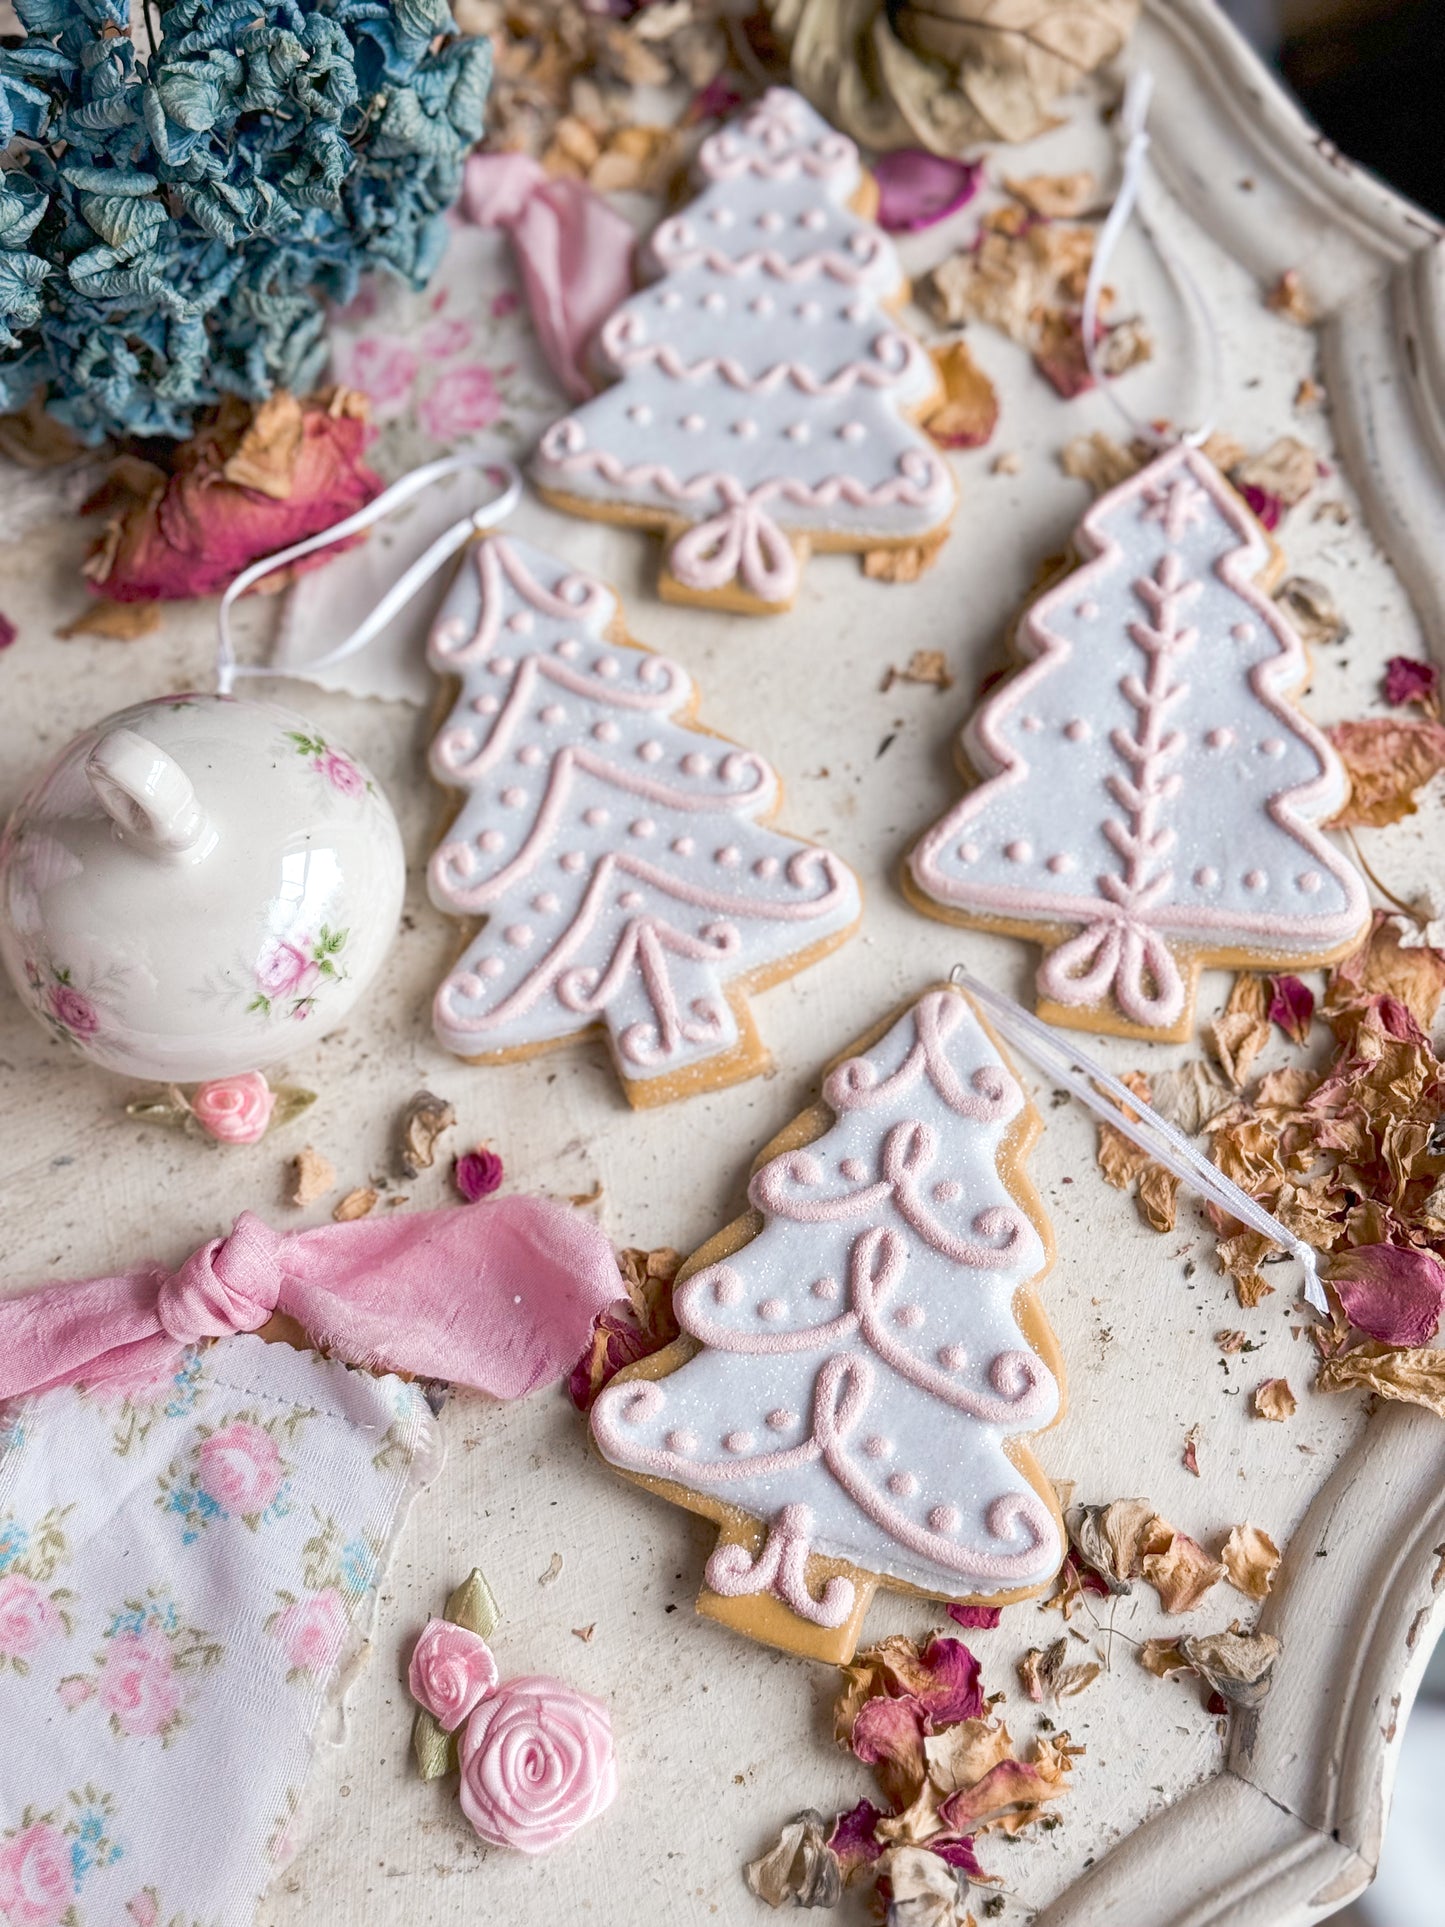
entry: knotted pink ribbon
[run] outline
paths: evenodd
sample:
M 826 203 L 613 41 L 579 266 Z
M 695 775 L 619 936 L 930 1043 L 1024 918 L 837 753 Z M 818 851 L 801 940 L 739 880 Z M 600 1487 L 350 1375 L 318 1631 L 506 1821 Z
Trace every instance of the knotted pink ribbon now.
M 619 1294 L 613 1248 L 599 1229 L 562 1205 L 520 1195 L 487 1203 L 279 1232 L 246 1211 L 229 1234 L 200 1248 L 173 1274 L 154 1261 L 113 1277 L 54 1285 L 0 1301 L 0 1400 L 74 1382 L 97 1384 L 161 1369 L 177 1348 L 210 1338 L 257 1331 L 278 1311 L 298 1321 L 318 1348 L 350 1364 L 448 1381 L 501 1398 L 516 1398 L 562 1376 L 584 1351 L 595 1315 Z
M 548 363 L 570 398 L 586 401 L 597 387 L 584 370 L 583 354 L 593 334 L 633 290 L 631 260 L 635 237 L 631 225 L 581 180 L 549 177 L 538 162 L 521 153 L 475 154 L 467 163 L 463 204 L 468 217 L 479 226 L 508 229 L 533 324 Z

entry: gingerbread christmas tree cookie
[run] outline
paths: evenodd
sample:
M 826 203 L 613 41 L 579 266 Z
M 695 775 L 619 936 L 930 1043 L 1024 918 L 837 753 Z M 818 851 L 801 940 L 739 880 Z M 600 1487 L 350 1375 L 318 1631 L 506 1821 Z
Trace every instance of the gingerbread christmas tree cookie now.
M 761 614 L 790 604 L 807 550 L 935 549 L 946 533 L 956 497 L 950 470 L 913 419 L 937 391 L 930 357 L 891 316 L 906 294 L 906 281 L 888 237 L 853 209 L 864 180 L 856 148 L 789 90 L 773 89 L 740 120 L 707 139 L 698 158 L 703 191 L 683 212 L 660 223 L 642 255 L 647 286 L 617 309 L 600 331 L 593 359 L 612 385 L 547 430 L 534 460 L 533 477 L 548 500 L 573 512 L 657 528 L 670 540 L 661 593 Z
M 1056 1023 L 1172 1040 L 1190 1034 L 1198 972 L 1210 962 L 1262 969 L 1328 963 L 1357 943 L 1369 916 L 1361 877 L 1318 826 L 1344 803 L 1348 783 L 1332 747 L 1291 701 L 1309 673 L 1305 648 L 1266 588 L 1273 549 L 1252 513 L 1202 453 L 1180 445 L 1098 500 L 1076 533 L 1082 564 L 1030 607 L 1015 637 L 1024 667 L 982 703 L 963 732 L 961 760 L 977 785 L 918 841 L 907 862 L 904 883 L 917 906 L 945 919 L 1029 937 L 1047 950 L 1038 974 L 1039 1012 Z
M 880 1585 L 937 1598 L 1005 1602 L 1046 1588 L 1065 1550 L 1056 1502 L 1022 1441 L 1060 1415 L 1063 1377 L 1055 1343 L 1031 1293 L 1052 1259 L 1049 1229 L 1022 1166 L 1040 1123 L 992 1036 L 962 992 L 942 986 L 864 1040 L 826 1076 L 822 1102 L 768 1147 L 748 1189 L 753 1211 L 703 1247 L 680 1272 L 674 1300 L 683 1338 L 612 1383 L 593 1406 L 593 1435 L 604 1457 L 675 1502 L 721 1522 L 699 1609 L 759 1639 L 841 1663 L 852 1655 L 871 1594 Z
M 844 941 L 858 921 L 862 902 L 856 877 L 833 853 L 768 826 L 782 799 L 777 773 L 760 757 L 690 723 L 697 693 L 686 669 L 625 639 L 617 599 L 603 584 L 530 547 L 494 536 L 471 549 L 431 633 L 429 661 L 457 686 L 452 708 L 431 749 L 431 770 L 462 802 L 428 869 L 432 902 L 461 919 L 485 918 L 435 995 L 434 1024 L 442 1045 L 471 1061 L 506 1061 L 602 1026 L 630 1102 L 643 1106 L 754 1075 L 769 1062 L 748 1010 L 747 996 L 801 969 Z

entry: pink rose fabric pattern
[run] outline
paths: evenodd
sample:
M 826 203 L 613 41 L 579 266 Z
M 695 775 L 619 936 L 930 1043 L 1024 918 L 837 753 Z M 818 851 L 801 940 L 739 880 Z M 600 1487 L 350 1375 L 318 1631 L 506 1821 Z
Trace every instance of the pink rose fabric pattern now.
M 253 1927 L 258 1904 L 296 1835 L 321 1710 L 371 1634 L 377 1591 L 404 1510 L 437 1461 L 436 1425 L 417 1388 L 242 1335 L 128 1372 L 122 1360 L 106 1379 L 19 1402 L 0 1413 L 0 1927 Z

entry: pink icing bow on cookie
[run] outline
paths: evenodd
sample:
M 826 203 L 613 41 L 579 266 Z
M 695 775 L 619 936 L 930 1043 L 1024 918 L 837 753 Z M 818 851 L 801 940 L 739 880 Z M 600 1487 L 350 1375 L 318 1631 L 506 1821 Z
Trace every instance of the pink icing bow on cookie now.
M 694 526 L 676 541 L 669 556 L 670 566 L 679 581 L 696 590 L 716 591 L 736 579 L 766 602 L 786 602 L 796 590 L 799 572 L 796 553 L 784 532 L 756 500 L 747 498 L 730 503 L 720 514 Z

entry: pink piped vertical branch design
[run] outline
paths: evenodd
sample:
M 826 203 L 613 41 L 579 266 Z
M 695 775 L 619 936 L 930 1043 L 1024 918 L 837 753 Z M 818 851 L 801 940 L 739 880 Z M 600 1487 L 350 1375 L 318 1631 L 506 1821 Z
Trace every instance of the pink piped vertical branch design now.
M 1185 577 L 1180 556 L 1171 549 L 1158 561 L 1153 577 L 1139 578 L 1131 585 L 1153 620 L 1131 622 L 1127 631 L 1146 659 L 1145 675 L 1126 674 L 1120 690 L 1137 714 L 1133 733 L 1115 728 L 1109 741 L 1129 774 L 1111 773 L 1106 786 L 1126 816 L 1106 819 L 1103 832 L 1123 860 L 1122 876 L 1103 875 L 1097 880 L 1105 908 L 1099 918 L 1049 955 L 1038 974 L 1041 987 L 1062 1001 L 1101 1000 L 1111 992 L 1122 1010 L 1137 1022 L 1166 1027 L 1177 1019 L 1184 1006 L 1186 990 L 1171 951 L 1149 919 L 1149 912 L 1167 897 L 1175 876 L 1169 859 L 1178 837 L 1162 819 L 1164 805 L 1180 793 L 1183 778 L 1169 767 L 1183 749 L 1183 735 L 1168 724 L 1190 687 L 1178 674 L 1179 663 L 1197 644 L 1198 630 L 1184 622 L 1184 611 L 1201 593 L 1200 581 Z

